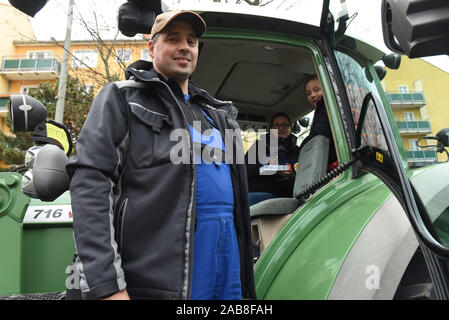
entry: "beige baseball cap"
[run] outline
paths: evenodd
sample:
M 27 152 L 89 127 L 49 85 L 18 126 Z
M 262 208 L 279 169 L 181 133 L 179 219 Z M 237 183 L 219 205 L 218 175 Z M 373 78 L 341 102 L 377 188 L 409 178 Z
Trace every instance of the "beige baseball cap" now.
M 175 20 L 180 18 L 183 20 L 190 22 L 198 38 L 203 35 L 206 29 L 206 24 L 202 17 L 196 13 L 192 11 L 173 10 L 171 11 L 165 12 L 157 16 L 151 30 L 150 39 L 153 39 L 156 34 L 162 32 L 169 24 Z

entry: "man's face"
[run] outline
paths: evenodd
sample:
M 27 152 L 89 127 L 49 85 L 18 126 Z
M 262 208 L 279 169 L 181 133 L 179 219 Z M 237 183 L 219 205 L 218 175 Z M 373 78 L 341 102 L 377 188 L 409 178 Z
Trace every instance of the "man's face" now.
M 152 59 L 154 67 L 157 71 L 167 78 L 172 78 L 177 81 L 186 81 L 194 71 L 197 65 L 198 53 L 198 40 L 192 27 L 188 22 L 180 20 L 181 21 L 175 21 L 169 24 L 164 31 L 159 34 L 155 42 L 150 41 L 149 46 L 149 54 Z

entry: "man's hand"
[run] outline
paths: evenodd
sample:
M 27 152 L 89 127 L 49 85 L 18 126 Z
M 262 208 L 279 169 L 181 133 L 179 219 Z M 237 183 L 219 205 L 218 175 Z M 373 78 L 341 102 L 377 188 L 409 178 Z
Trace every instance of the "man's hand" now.
M 126 290 L 126 289 L 123 290 L 118 292 L 110 296 L 103 299 L 104 300 L 130 300 L 130 298 Z

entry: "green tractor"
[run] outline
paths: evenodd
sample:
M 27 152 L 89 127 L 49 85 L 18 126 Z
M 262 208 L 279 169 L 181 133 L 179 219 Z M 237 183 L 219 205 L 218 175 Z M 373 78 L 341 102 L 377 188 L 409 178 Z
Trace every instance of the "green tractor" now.
M 302 175 L 303 186 L 295 190 L 294 197 L 265 200 L 251 207 L 255 281 L 257 299 L 449 299 L 449 163 L 439 163 L 416 169 L 409 168 L 395 120 L 380 82 L 386 71 L 375 63 L 381 60 L 388 68 L 398 68 L 400 59 L 394 54 L 387 55 L 372 46 L 344 34 L 350 17 L 345 10 L 341 10 L 336 24 L 332 10 L 340 1 L 321 0 L 318 10 L 310 10 L 302 17 L 283 16 L 257 8 L 237 12 L 220 5 L 188 8 L 201 14 L 209 27 L 201 41 L 199 63 L 191 79 L 220 100 L 232 100 L 239 109 L 238 120 L 243 131 L 267 129 L 270 117 L 281 111 L 286 113 L 295 121 L 302 119 L 312 111 L 304 92 L 305 75 L 317 75 L 323 87 L 325 103 L 330 122 L 339 165 L 331 171 L 319 170 L 320 162 L 328 150 L 322 145 L 301 153 L 297 175 Z M 22 193 L 22 180 L 26 189 L 29 181 L 17 173 L 1 173 L 0 181 L 0 296 L 35 298 L 63 298 L 66 285 L 74 284 L 69 268 L 74 252 L 71 204 L 66 181 L 54 188 L 55 179 L 47 179 L 34 196 L 48 201 L 32 199 Z M 413 1 L 396 2 L 384 0 L 382 4 L 385 42 L 395 51 L 415 57 L 447 52 L 447 31 L 433 32 L 434 38 L 414 38 L 417 33 L 403 31 L 408 28 L 412 31 L 419 27 L 406 18 L 408 5 L 413 7 Z M 445 129 L 429 139 L 438 141 L 433 147 L 447 154 L 449 129 Z M 139 1 L 129 1 L 127 6 L 151 14 L 151 7 L 139 8 Z M 131 28 L 129 23 L 125 34 L 140 33 L 138 18 Z M 56 165 L 40 159 L 47 172 Z M 398 35 L 397 24 L 404 26 Z

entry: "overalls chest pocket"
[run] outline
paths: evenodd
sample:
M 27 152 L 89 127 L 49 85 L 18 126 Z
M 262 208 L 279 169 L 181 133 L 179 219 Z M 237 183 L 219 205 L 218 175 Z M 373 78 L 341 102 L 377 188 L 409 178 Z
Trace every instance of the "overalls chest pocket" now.
M 131 137 L 131 151 L 133 154 L 132 161 L 134 162 L 132 167 L 136 169 L 140 169 L 152 167 L 170 162 L 170 151 L 174 144 L 170 139 L 170 133 L 173 128 L 173 124 L 169 115 L 156 111 L 137 103 L 129 102 L 129 106 L 132 114 Z

